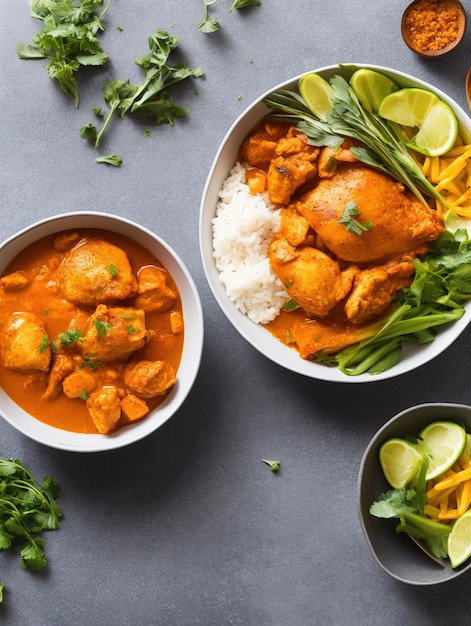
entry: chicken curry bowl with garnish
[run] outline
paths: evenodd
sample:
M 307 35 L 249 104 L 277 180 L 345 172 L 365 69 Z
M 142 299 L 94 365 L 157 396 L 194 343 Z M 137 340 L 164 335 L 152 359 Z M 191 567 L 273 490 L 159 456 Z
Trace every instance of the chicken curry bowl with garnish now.
M 184 319 L 179 291 L 167 268 L 145 248 L 125 235 L 95 228 L 61 231 L 41 238 L 29 245 L 8 264 L 0 278 L 0 385 L 12 400 L 33 417 L 53 427 L 78 433 L 97 434 L 113 433 L 125 425 L 141 421 L 161 403 L 176 383 L 184 342 Z

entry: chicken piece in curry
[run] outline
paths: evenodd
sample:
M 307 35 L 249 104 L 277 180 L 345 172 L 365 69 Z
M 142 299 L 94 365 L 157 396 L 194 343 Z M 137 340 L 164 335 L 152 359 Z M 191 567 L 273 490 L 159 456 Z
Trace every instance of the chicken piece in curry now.
M 410 285 L 414 277 L 413 259 L 422 257 L 444 229 L 443 221 L 436 211 L 419 200 L 407 189 L 388 175 L 358 162 L 351 149 L 353 143 L 346 140 L 340 148 L 310 146 L 307 136 L 295 127 L 284 123 L 267 120 L 257 127 L 244 142 L 240 151 L 240 160 L 247 164 L 247 182 L 251 193 L 267 193 L 268 199 L 280 209 L 280 229 L 274 236 L 269 248 L 269 262 L 288 295 L 288 307 L 265 327 L 285 344 L 297 349 L 303 358 L 312 359 L 321 353 L 332 354 L 357 341 L 361 327 L 388 314 L 392 309 L 398 291 Z
M 106 434 L 144 418 L 161 403 L 168 391 L 175 385 L 183 348 L 184 326 L 181 298 L 171 275 L 149 251 L 126 237 L 113 233 L 89 229 L 62 233 L 36 241 L 14 259 L 0 279 L 0 385 L 15 402 L 34 417 L 56 427 L 76 432 Z

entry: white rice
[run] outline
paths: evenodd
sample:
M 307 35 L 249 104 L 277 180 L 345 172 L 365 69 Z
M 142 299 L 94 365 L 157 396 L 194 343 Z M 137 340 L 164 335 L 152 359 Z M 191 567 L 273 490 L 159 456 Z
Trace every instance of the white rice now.
M 271 268 L 268 258 L 269 245 L 273 235 L 280 229 L 280 210 L 269 201 L 266 194 L 251 194 L 246 183 L 246 169 L 243 164 L 237 163 L 224 183 L 219 194 L 220 199 L 217 205 L 216 216 L 212 221 L 213 229 L 213 253 L 220 278 L 230 299 L 240 311 L 256 324 L 265 324 L 275 319 L 288 296 L 281 282 Z

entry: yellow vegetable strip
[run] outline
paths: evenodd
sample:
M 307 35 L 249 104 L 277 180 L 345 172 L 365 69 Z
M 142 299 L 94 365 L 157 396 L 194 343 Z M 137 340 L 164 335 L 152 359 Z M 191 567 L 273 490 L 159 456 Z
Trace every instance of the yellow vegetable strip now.
M 447 501 L 449 496 L 456 490 L 456 486 L 452 486 L 445 490 L 436 490 L 433 488 L 427 492 L 427 502 L 433 505 L 437 505 L 445 500 Z
M 462 483 L 461 484 L 460 495 L 460 499 L 458 505 L 458 512 L 460 516 L 464 514 L 467 511 L 471 504 L 471 479 Z
M 430 504 L 426 504 L 424 508 L 424 513 L 429 517 L 434 519 L 438 519 L 439 513 L 440 512 L 438 508 L 439 507 L 434 506 Z
M 443 490 L 453 486 L 457 485 L 461 482 L 471 479 L 471 466 L 456 473 L 452 476 L 446 478 L 437 483 L 434 487 L 435 490 Z

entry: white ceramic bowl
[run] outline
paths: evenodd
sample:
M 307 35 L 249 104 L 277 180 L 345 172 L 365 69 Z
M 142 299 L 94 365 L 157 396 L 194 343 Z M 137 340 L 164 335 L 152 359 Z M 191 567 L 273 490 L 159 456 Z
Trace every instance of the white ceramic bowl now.
M 285 346 L 261 326 L 252 322 L 238 310 L 230 300 L 220 279 L 213 256 L 212 235 L 212 220 L 215 216 L 218 194 L 223 182 L 236 162 L 237 154 L 243 139 L 269 111 L 263 100 L 272 92 L 279 89 L 296 90 L 300 75 L 274 87 L 262 95 L 243 112 L 228 131 L 215 157 L 205 185 L 200 211 L 200 249 L 206 277 L 215 298 L 225 315 L 241 335 L 254 347 L 269 359 L 289 370 L 309 377 L 326 381 L 356 383 L 372 382 L 386 379 L 408 372 L 429 361 L 441 353 L 457 339 L 471 320 L 471 311 L 468 306 L 464 316 L 448 328 L 441 331 L 433 342 L 422 346 L 405 345 L 401 361 L 391 369 L 381 374 L 374 375 L 364 374 L 356 376 L 349 376 L 336 369 L 302 359 L 296 351 Z M 422 87 L 434 91 L 453 108 L 458 118 L 461 131 L 466 140 L 471 139 L 471 121 L 461 107 L 444 93 L 430 85 L 405 73 L 379 66 L 360 64 L 342 64 L 341 68 L 336 65 L 313 70 L 327 79 L 336 74 L 342 74 L 348 78 L 352 72 L 349 65 L 374 69 L 387 74 L 402 86 Z
M 385 479 L 378 460 L 379 449 L 386 440 L 395 437 L 403 438 L 409 435 L 417 435 L 425 426 L 434 421 L 443 420 L 452 421 L 464 426 L 471 433 L 471 407 L 466 405 L 443 403 L 430 403 L 419 405 L 406 409 L 389 420 L 372 438 L 363 456 L 360 466 L 358 484 L 358 504 L 361 526 L 368 545 L 376 562 L 384 571 L 397 580 L 411 585 L 424 586 L 447 582 L 471 570 L 471 559 L 453 570 L 447 559 L 443 561 L 443 568 L 426 555 L 403 533 L 398 534 L 395 530 L 398 520 L 394 519 L 382 519 L 372 516 L 369 512 L 371 504 L 383 493 L 390 489 Z
M 77 452 L 98 452 L 122 447 L 142 439 L 156 430 L 178 411 L 192 387 L 198 372 L 202 354 L 204 327 L 202 309 L 198 293 L 192 278 L 182 261 L 172 249 L 159 237 L 151 231 L 124 218 L 108 214 L 92 212 L 75 212 L 56 216 L 37 222 L 9 238 L 0 247 L 0 274 L 10 261 L 27 246 L 41 238 L 67 229 L 90 228 L 101 229 L 127 236 L 146 248 L 160 260 L 172 276 L 179 290 L 182 301 L 185 327 L 184 343 L 181 361 L 177 374 L 177 384 L 172 388 L 163 402 L 142 421 L 125 427 L 110 435 L 74 433 L 49 426 L 34 418 L 14 403 L 4 391 L 0 388 L 0 413 L 3 418 L 21 433 L 38 442 L 54 448 Z

